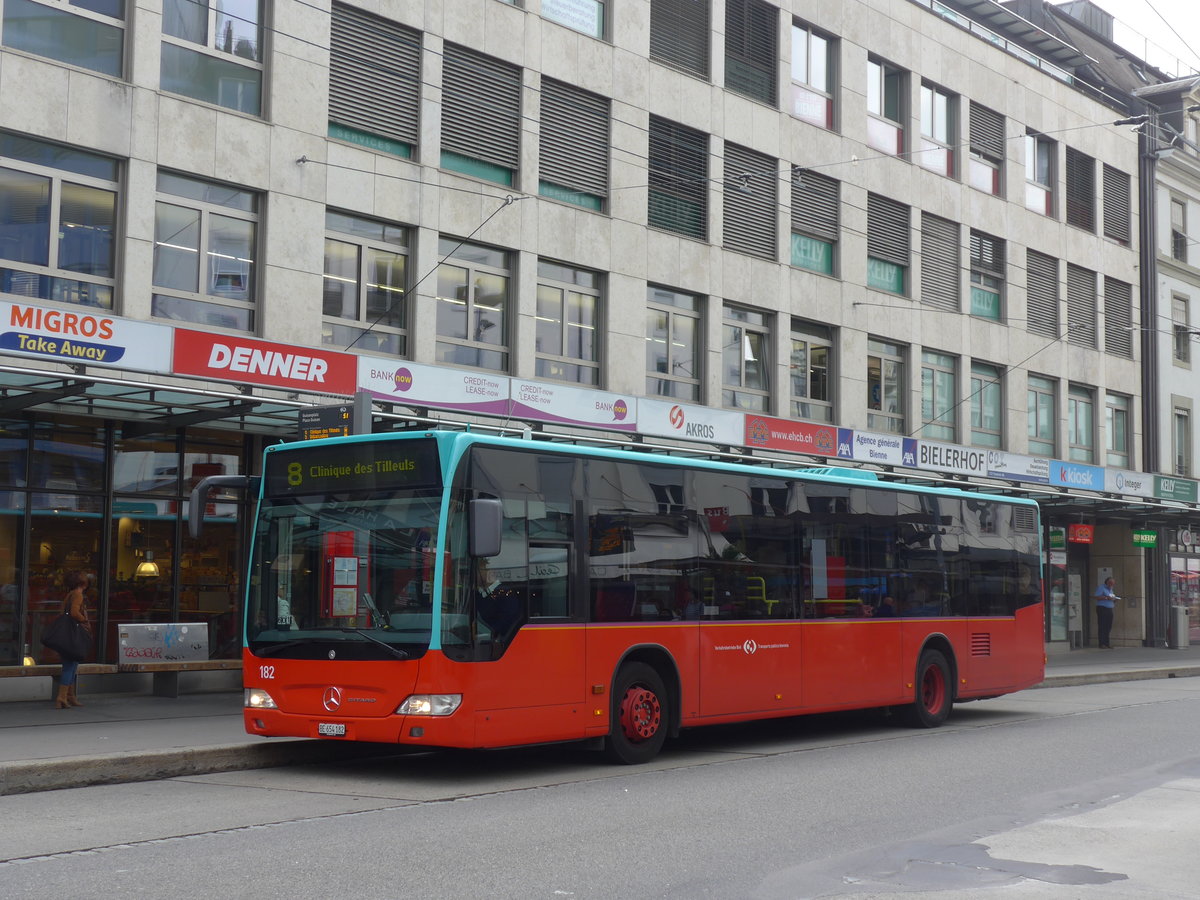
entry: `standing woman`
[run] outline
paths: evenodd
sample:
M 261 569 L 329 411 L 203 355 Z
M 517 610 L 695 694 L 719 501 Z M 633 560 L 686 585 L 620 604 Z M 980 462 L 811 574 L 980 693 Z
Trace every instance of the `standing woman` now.
M 91 631 L 84 598 L 84 589 L 87 584 L 87 580 L 80 571 L 74 571 L 67 574 L 64 584 L 68 592 L 64 601 L 64 613 Z M 81 660 L 63 657 L 60 681 L 55 704 L 58 709 L 83 706 L 77 699 L 76 684 L 78 667 Z

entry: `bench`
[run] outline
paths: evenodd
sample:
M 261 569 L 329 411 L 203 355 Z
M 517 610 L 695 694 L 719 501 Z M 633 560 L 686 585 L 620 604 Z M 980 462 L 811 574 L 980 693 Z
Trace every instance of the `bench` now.
M 206 659 L 201 660 L 152 661 L 138 662 L 122 662 L 116 668 L 122 673 L 151 673 L 153 677 L 152 693 L 156 696 L 178 697 L 179 673 L 187 671 L 206 671 L 241 670 L 243 662 L 239 659 Z
M 43 676 L 58 677 L 61 672 L 61 664 L 39 664 L 30 666 L 0 666 L 0 677 L 20 677 Z M 118 670 L 117 665 L 92 663 L 81 663 L 78 668 L 78 674 L 83 675 L 106 674 L 115 674 Z

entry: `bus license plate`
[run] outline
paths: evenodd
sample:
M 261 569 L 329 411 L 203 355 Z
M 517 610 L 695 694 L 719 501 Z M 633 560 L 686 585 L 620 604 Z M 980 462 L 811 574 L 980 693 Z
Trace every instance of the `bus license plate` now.
M 346 725 L 342 723 L 318 723 L 318 734 L 324 736 L 345 736 L 346 732 Z

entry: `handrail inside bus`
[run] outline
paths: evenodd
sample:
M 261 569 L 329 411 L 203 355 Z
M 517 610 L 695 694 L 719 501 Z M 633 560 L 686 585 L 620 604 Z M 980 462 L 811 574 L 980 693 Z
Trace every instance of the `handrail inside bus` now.
M 190 536 L 194 539 L 201 537 L 203 517 L 209 491 L 219 488 L 246 489 L 257 492 L 260 480 L 259 476 L 239 475 L 211 475 L 201 479 L 192 490 L 189 497 L 188 525 Z

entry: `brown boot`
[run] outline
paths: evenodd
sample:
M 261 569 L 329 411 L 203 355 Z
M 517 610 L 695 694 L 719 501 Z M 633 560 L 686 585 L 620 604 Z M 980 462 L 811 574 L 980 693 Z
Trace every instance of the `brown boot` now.
M 80 707 L 84 705 L 77 699 L 77 682 L 73 682 L 69 687 L 67 694 L 67 701 L 70 707 Z
M 55 709 L 64 709 L 69 708 L 67 697 L 69 686 L 65 685 L 59 685 L 55 702 Z

